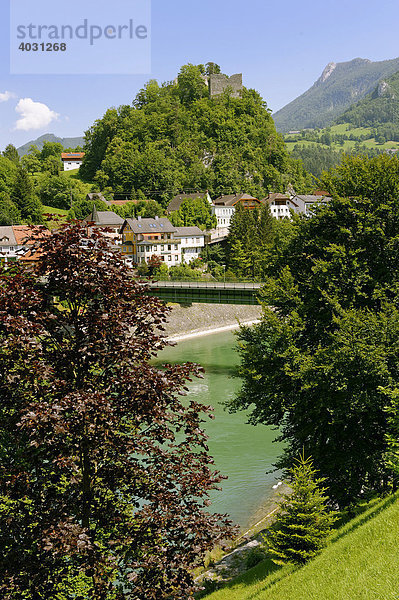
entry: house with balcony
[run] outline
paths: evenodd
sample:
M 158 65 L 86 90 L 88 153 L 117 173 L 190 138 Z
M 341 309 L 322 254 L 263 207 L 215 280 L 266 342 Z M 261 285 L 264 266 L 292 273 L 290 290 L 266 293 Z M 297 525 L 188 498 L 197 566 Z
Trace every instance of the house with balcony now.
M 197 227 L 174 227 L 167 218 L 145 218 L 139 217 L 135 219 L 129 218 L 125 220 L 120 231 L 122 238 L 122 254 L 127 261 L 134 264 L 147 263 L 152 256 L 158 256 L 168 267 L 178 265 L 184 262 L 188 262 L 198 257 L 205 244 L 204 233 Z
M 176 227 L 176 234 L 175 232 L 176 239 L 180 239 L 181 259 L 181 263 L 188 263 L 200 257 L 200 254 L 205 245 L 205 236 L 203 231 L 195 226 L 190 227 Z
M 296 203 L 292 200 L 289 207 L 288 203 L 291 197 L 285 194 L 277 193 L 269 193 L 267 197 L 262 200 L 263 203 L 267 203 L 270 208 L 271 214 L 275 219 L 281 220 L 286 218 L 291 219 L 291 211 L 293 206 L 297 207 Z
M 245 209 L 252 210 L 256 207 L 260 207 L 261 203 L 259 199 L 247 194 L 242 193 L 240 194 L 222 195 L 213 202 L 212 209 L 212 213 L 217 217 L 217 229 L 223 229 L 228 230 L 230 226 L 230 221 L 239 203 Z
M 181 239 L 176 237 L 177 228 L 172 225 L 168 219 L 156 217 L 154 219 L 138 217 L 137 219 L 128 218 L 124 222 L 120 231 L 122 238 L 122 254 L 124 258 L 135 264 L 146 263 L 154 255 L 159 256 L 161 260 L 169 266 L 180 264 L 181 260 Z

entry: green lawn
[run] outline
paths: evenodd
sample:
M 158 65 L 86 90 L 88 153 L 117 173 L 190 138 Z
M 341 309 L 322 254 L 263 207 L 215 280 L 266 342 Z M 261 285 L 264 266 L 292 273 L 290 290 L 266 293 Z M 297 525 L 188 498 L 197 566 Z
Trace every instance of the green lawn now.
M 67 216 L 68 212 L 69 211 L 65 210 L 48 206 L 44 206 L 43 204 L 43 211 L 44 213 L 48 213 L 60 215 Z
M 323 553 L 303 568 L 298 569 L 291 566 L 278 567 L 269 560 L 263 562 L 224 588 L 207 596 L 207 600 L 399 600 L 399 500 L 397 495 L 376 503 L 365 512 L 337 530 Z
M 391 149 L 399 149 L 399 142 L 389 141 L 383 144 L 377 144 L 374 137 L 372 137 L 373 132 L 372 128 L 354 127 L 349 129 L 349 124 L 345 123 L 338 125 L 334 125 L 329 128 L 331 134 L 343 134 L 359 136 L 366 134 L 371 137 L 359 143 L 369 148 L 376 148 L 380 150 Z M 334 142 L 329 146 L 317 142 L 305 140 L 301 140 L 299 134 L 294 142 L 286 142 L 287 149 L 291 152 L 296 144 L 307 146 L 319 146 L 323 148 L 329 148 L 336 151 L 342 150 L 347 152 L 352 150 L 355 146 L 357 142 L 354 140 L 345 140 L 342 145 Z M 323 133 L 326 130 L 321 130 L 319 134 Z

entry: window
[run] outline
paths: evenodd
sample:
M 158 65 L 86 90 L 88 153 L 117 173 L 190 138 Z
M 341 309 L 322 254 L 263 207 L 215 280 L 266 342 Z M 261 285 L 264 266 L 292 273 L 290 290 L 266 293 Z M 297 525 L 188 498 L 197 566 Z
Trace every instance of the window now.
M 168 255 L 168 261 L 171 261 L 172 258 L 171 255 Z
M 174 246 L 175 250 L 178 250 L 178 246 L 176 243 Z
M 161 251 L 164 251 L 164 246 L 162 243 L 161 247 Z
M 171 245 L 168 245 L 168 251 L 171 251 Z

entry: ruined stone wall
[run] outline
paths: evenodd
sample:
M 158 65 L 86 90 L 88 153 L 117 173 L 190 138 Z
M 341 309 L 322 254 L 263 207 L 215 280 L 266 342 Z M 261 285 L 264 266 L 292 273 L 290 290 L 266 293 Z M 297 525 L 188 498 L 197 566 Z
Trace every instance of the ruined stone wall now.
M 241 94 L 243 86 L 242 81 L 242 74 L 235 74 L 229 77 L 225 75 L 221 74 L 212 74 L 209 79 L 209 83 L 210 95 L 212 97 L 222 94 L 228 88 L 232 90 L 232 97 L 239 97 Z

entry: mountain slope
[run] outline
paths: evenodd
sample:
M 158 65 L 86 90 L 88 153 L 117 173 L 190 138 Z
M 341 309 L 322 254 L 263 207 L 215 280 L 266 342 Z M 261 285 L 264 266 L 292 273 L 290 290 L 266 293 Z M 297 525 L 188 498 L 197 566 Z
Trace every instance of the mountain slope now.
M 78 146 L 83 146 L 84 142 L 84 137 L 74 137 L 62 138 L 58 137 L 53 134 L 44 134 L 36 139 L 28 142 L 17 149 L 20 156 L 27 154 L 31 145 L 35 145 L 41 150 L 43 146 L 45 141 L 61 143 L 64 148 L 74 148 Z
M 387 78 L 399 70 L 399 58 L 383 61 L 375 62 L 365 59 L 357 58 L 351 61 L 339 63 L 328 63 L 321 76 L 310 89 L 274 114 L 273 116 L 277 129 L 282 132 L 307 128 L 324 127 L 331 124 L 349 107 L 371 93 L 382 78 Z
M 373 91 L 360 101 L 349 108 L 337 119 L 336 123 L 349 123 L 356 127 L 378 127 L 385 124 L 389 124 L 398 126 L 399 108 L 399 71 L 395 74 L 380 81 Z

